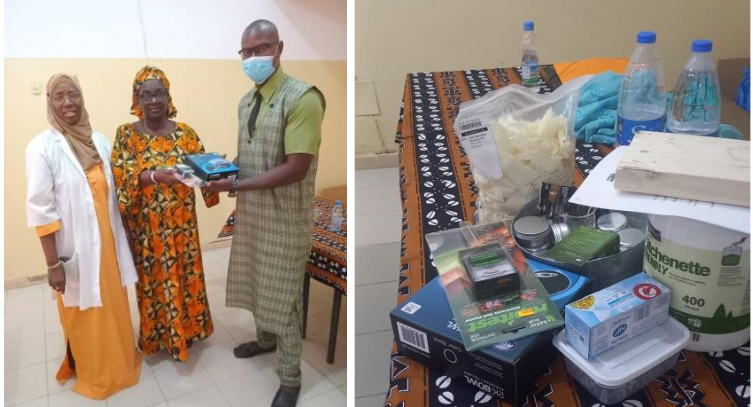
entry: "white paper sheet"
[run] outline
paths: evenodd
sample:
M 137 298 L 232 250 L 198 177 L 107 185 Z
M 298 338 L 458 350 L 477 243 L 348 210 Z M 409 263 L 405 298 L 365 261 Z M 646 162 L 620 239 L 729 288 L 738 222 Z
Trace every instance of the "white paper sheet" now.
M 617 191 L 614 186 L 614 176 L 617 167 L 627 148 L 623 146 L 616 149 L 606 157 L 592 170 L 576 193 L 571 197 L 570 202 L 582 205 L 614 210 L 619 210 L 652 214 L 678 216 L 705 222 L 745 233 L 750 235 L 750 208 L 738 206 L 675 198 L 656 195 Z

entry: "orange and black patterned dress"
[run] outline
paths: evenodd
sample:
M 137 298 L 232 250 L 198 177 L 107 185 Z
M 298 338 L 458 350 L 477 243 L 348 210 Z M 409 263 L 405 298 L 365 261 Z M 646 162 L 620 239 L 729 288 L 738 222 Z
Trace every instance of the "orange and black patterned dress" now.
M 139 278 L 136 288 L 140 317 L 139 347 L 144 354 L 151 355 L 163 348 L 171 354 L 175 360 L 186 361 L 189 341 L 205 339 L 213 333 L 213 326 L 206 292 L 195 207 L 197 203 L 193 189 L 180 183 L 169 186 L 163 184 L 140 187 L 139 176 L 142 171 L 163 169 L 181 162 L 184 156 L 204 152 L 204 147 L 194 130 L 186 124 L 178 123 L 176 128 L 169 136 L 152 136 L 138 131 L 132 123 L 118 127 L 113 150 L 112 165 L 121 212 L 127 216 L 131 231 L 134 235 L 134 257 Z M 219 194 L 203 193 L 205 204 L 209 207 L 219 204 Z

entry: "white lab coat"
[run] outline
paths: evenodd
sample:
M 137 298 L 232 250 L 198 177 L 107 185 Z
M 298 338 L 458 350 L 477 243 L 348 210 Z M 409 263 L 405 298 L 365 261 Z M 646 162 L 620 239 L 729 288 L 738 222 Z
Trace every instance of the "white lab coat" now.
M 81 310 L 102 305 L 100 293 L 100 268 L 101 238 L 91 190 L 83 170 L 64 136 L 55 129 L 49 129 L 36 136 L 28 145 L 26 151 L 27 181 L 27 214 L 29 227 L 41 226 L 60 220 L 62 228 L 56 232 L 56 244 L 59 257 L 70 259 L 64 265 L 66 284 L 63 302 L 66 307 L 78 306 Z M 94 131 L 91 137 L 103 162 L 109 191 L 108 202 L 110 222 L 114 237 L 122 284 L 126 286 L 137 281 L 135 266 L 122 223 L 110 163 L 112 144 L 102 135 Z

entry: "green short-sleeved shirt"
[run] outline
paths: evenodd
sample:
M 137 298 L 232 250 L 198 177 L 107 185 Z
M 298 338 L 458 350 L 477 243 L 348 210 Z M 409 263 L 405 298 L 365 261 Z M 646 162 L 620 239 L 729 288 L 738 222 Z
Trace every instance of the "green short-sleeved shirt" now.
M 302 95 L 298 102 L 293 108 L 287 120 L 284 139 L 285 149 L 285 154 L 303 153 L 313 155 L 317 155 L 321 140 L 321 127 L 324 110 L 323 98 L 320 92 L 315 88 L 311 88 Z M 284 75 L 281 66 L 261 87 L 259 91 L 262 97 L 262 101 L 257 119 L 257 125 L 269 107 L 269 103 L 275 93 L 280 86 Z

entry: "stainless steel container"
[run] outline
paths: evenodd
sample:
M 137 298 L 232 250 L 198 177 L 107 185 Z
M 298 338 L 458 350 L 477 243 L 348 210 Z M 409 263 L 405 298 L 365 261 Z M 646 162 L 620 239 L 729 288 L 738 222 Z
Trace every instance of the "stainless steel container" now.
M 597 291 L 640 272 L 643 270 L 643 260 L 644 242 L 642 241 L 637 245 L 619 253 L 611 256 L 591 260 L 581 266 L 575 266 L 546 258 L 544 250 L 533 251 L 522 245 L 515 230 L 510 232 L 524 254 L 528 258 L 582 275 L 590 279 L 590 288 L 592 292 Z M 641 230 L 645 230 L 647 223 L 647 215 L 628 212 L 624 213 L 632 227 Z M 515 218 L 513 222 L 513 230 L 515 227 L 516 221 L 527 216 L 537 216 L 537 200 L 526 205 Z
M 532 251 L 537 251 L 549 248 L 552 244 L 552 230 L 547 220 L 537 216 L 525 216 L 515 220 L 513 228 L 518 245 Z
M 628 221 L 627 217 L 623 214 L 618 212 L 611 212 L 603 215 L 598 219 L 597 223 L 597 227 L 602 230 L 617 233 L 622 230 L 628 228 Z
M 645 236 L 644 232 L 638 229 L 632 228 L 628 228 L 620 231 L 618 233 L 620 237 L 620 250 L 624 251 L 643 243 Z
M 563 240 L 563 239 L 569 235 L 570 231 L 568 224 L 563 222 L 557 223 L 552 223 L 551 227 L 554 240 L 555 245 L 556 244 Z

